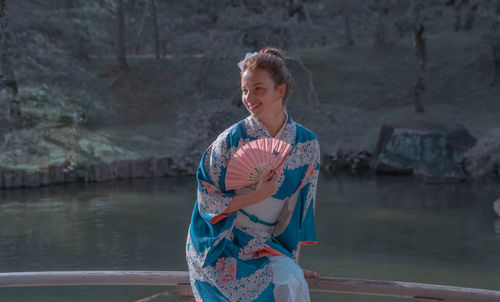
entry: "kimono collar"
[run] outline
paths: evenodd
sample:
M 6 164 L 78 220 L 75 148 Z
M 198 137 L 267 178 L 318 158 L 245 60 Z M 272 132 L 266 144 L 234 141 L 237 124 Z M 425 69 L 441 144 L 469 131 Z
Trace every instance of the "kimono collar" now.
M 245 123 L 247 129 L 247 133 L 250 137 L 259 138 L 267 137 L 271 137 L 268 130 L 264 125 L 258 118 L 253 115 L 251 115 L 246 118 Z M 295 140 L 295 126 L 293 121 L 289 112 L 284 107 L 284 111 L 286 115 L 286 119 L 282 127 L 274 138 L 280 139 L 289 143 L 293 144 Z

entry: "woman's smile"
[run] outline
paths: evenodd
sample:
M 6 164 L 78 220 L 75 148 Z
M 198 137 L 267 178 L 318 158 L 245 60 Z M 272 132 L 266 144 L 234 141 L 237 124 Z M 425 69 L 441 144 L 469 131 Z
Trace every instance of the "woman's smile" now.
M 262 103 L 257 103 L 255 104 L 248 104 L 247 106 L 250 111 L 254 111 L 259 108 L 260 108 L 261 104 Z

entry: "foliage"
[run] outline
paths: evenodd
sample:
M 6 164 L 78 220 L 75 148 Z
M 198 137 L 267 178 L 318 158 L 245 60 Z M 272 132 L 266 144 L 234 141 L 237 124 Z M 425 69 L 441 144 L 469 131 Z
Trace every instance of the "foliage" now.
M 178 110 L 177 129 L 180 129 L 176 138 L 178 148 L 175 153 L 179 155 L 176 160 L 176 164 L 179 169 L 187 172 L 194 173 L 198 164 L 198 161 L 206 149 L 216 138 L 218 134 L 245 116 L 245 112 L 236 108 L 226 101 L 216 100 L 205 100 L 194 105 L 186 105 Z
M 444 0 L 421 1 L 398 0 L 305 0 L 311 22 L 289 17 L 283 0 L 161 0 L 156 1 L 162 61 L 154 60 L 155 40 L 151 0 L 124 0 L 126 25 L 125 38 L 132 72 L 122 73 L 116 69 L 116 0 L 88 1 L 76 0 L 6 1 L 5 14 L 0 18 L 9 26 L 0 28 L 2 43 L 13 66 L 26 127 L 52 127 L 63 117 L 73 117 L 75 122 L 100 125 L 113 121 L 118 108 L 128 106 L 116 91 L 117 82 L 123 84 L 122 91 L 144 90 L 149 98 L 134 101 L 134 109 L 145 109 L 161 105 L 174 111 L 179 103 L 183 106 L 178 113 L 178 130 L 191 140 L 196 139 L 191 132 L 201 128 L 208 132 L 200 136 L 208 141 L 212 134 L 210 117 L 231 118 L 240 115 L 239 109 L 229 106 L 230 112 L 219 112 L 217 101 L 209 102 L 214 108 L 207 105 L 205 100 L 229 100 L 231 94 L 237 100 L 238 72 L 235 63 L 245 52 L 254 51 L 265 45 L 283 47 L 287 53 L 302 59 L 312 72 L 322 105 L 333 113 L 323 117 L 324 122 L 338 121 L 343 125 L 376 119 L 374 112 L 397 110 L 407 105 L 407 90 L 414 71 L 409 63 L 411 57 L 412 3 L 423 3 L 421 18 L 428 35 L 454 32 L 458 12 L 452 1 Z M 481 75 L 480 82 L 488 82 L 490 54 L 484 55 L 483 43 L 499 42 L 500 12 L 498 0 L 471 1 L 461 14 L 473 13 L 475 17 L 469 37 L 481 37 L 478 49 L 468 44 L 466 51 L 455 47 L 461 62 L 441 58 L 444 48 L 457 43 L 441 43 L 434 49 L 429 36 L 429 92 L 437 104 L 454 101 L 456 107 L 461 97 L 472 98 L 465 87 L 457 85 L 459 77 Z M 291 63 L 290 68 L 299 87 L 291 101 L 306 100 L 307 81 L 302 70 Z M 344 17 L 346 2 L 353 7 L 350 18 L 355 47 L 341 47 L 345 42 Z M 323 110 L 306 107 L 297 111 L 297 119 L 306 122 Z M 385 32 L 385 47 L 373 50 L 374 37 L 382 28 Z M 354 137 L 358 128 L 352 128 L 335 146 L 351 139 L 350 145 L 358 144 Z M 8 94 L 0 87 L 0 110 L 4 110 Z M 346 118 L 339 117 L 336 112 L 347 112 Z M 0 140 L 5 133 L 5 127 L 0 127 Z M 339 107 L 327 107 L 332 102 L 331 97 Z M 187 103 L 202 104 L 191 108 Z M 130 93 L 130 98 L 142 95 Z M 445 79 L 440 77 L 457 73 Z M 157 116 L 163 117 L 159 109 Z M 478 3 L 478 8 L 471 10 Z

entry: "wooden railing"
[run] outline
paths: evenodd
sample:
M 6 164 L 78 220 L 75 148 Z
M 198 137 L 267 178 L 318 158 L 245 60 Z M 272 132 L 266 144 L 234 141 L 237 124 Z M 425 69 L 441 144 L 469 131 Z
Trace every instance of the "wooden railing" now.
M 55 271 L 53 272 L 20 272 L 0 273 L 0 287 L 60 286 L 79 285 L 163 285 L 176 286 L 179 301 L 194 301 L 189 284 L 188 273 L 184 271 Z M 416 283 L 343 278 L 322 277 L 320 278 L 307 278 L 310 290 L 345 293 L 397 297 L 413 299 L 415 302 L 446 301 L 483 302 L 500 302 L 500 291 Z

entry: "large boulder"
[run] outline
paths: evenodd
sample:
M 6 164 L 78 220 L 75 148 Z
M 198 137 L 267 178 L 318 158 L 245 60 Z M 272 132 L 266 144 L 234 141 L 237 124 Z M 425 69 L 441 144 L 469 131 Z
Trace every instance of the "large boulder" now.
M 465 164 L 464 166 L 467 173 L 473 177 L 477 178 L 491 173 L 500 175 L 500 128 L 494 128 L 480 138 L 476 145 L 464 154 L 465 160 Z
M 473 147 L 477 141 L 464 126 L 459 124 L 447 125 L 436 123 L 410 121 L 397 123 L 387 124 L 382 127 L 372 163 L 372 168 L 377 172 L 386 172 L 411 174 L 422 177 L 426 182 L 457 182 L 465 179 L 466 175 L 463 168 L 463 153 Z

